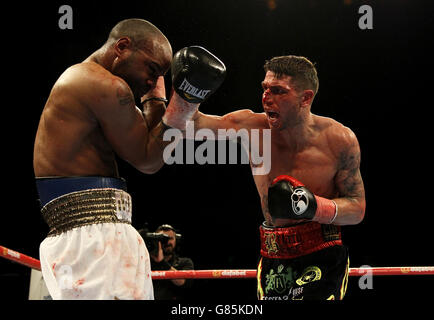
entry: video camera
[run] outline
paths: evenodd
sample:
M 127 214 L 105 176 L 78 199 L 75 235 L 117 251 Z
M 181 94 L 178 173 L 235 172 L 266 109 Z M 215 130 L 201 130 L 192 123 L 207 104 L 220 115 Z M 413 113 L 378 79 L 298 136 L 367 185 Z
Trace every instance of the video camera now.
M 147 248 L 150 254 L 156 256 L 158 255 L 158 242 L 161 242 L 162 247 L 163 246 L 169 241 L 170 237 L 166 234 L 162 233 L 149 232 L 149 229 L 145 227 L 145 228 L 138 230 L 139 234 L 141 235 L 145 242 Z

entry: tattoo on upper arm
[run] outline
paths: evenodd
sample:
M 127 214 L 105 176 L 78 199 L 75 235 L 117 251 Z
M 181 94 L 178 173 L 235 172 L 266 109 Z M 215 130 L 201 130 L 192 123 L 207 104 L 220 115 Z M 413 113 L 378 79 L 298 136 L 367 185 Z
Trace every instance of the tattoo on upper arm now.
M 268 210 L 268 195 L 264 194 L 261 199 L 261 204 L 262 210 L 265 216 L 269 211 Z
M 337 184 L 339 188 L 340 192 L 342 196 L 351 197 L 360 197 L 364 195 L 364 190 L 363 183 L 360 172 L 360 160 L 361 160 L 359 147 L 356 144 L 345 150 L 340 154 L 339 163 L 339 169 L 337 177 Z
M 133 103 L 134 103 L 134 98 L 131 92 L 131 91 L 126 88 L 119 87 L 118 89 L 117 87 L 116 93 L 118 100 L 119 104 L 122 105 L 127 105 Z

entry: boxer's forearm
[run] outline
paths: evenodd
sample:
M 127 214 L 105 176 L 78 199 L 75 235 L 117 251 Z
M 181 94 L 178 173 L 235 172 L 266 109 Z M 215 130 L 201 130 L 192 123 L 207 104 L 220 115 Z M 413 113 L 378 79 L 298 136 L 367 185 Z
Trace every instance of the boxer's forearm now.
M 363 219 L 365 210 L 365 201 L 364 194 L 330 199 L 313 194 L 304 184 L 293 177 L 288 175 L 280 175 L 274 179 L 268 189 L 268 209 L 272 220 L 281 219 L 311 220 L 323 224 L 348 225 L 360 223 Z
M 230 124 L 227 123 L 223 121 L 223 117 L 221 116 L 205 114 L 199 111 L 197 111 L 193 116 L 191 120 L 192 121 L 194 122 L 194 126 L 195 130 L 206 129 L 212 130 L 216 136 L 218 132 L 218 129 L 229 129 Z
M 213 131 L 217 135 L 219 130 L 228 130 L 232 129 L 236 130 L 245 129 L 249 130 L 253 127 L 251 123 L 256 121 L 253 119 L 258 119 L 259 116 L 250 110 L 248 109 L 241 109 L 226 114 L 222 116 L 206 114 L 198 111 L 193 115 L 192 120 L 194 123 L 194 127 L 196 130 L 205 128 Z
M 144 117 L 149 131 L 156 127 L 161 120 L 166 110 L 166 102 L 167 104 L 165 85 L 163 76 L 160 76 L 157 81 L 155 87 L 150 90 L 145 95 L 141 97 L 141 103 Z
M 366 204 L 364 198 L 337 198 L 332 200 L 337 204 L 338 212 L 333 224 L 338 225 L 354 225 L 359 223 L 363 220 L 365 212 L 365 208 Z
M 150 100 L 143 104 L 143 113 L 149 132 L 153 129 L 160 123 L 163 116 L 166 110 L 166 107 L 165 102 L 156 100 Z
M 164 133 L 168 128 L 161 120 L 153 129 L 149 131 L 149 135 L 148 140 L 146 147 L 146 157 L 145 166 L 139 170 L 141 171 L 150 174 L 156 173 L 164 164 L 163 154 L 165 148 L 168 144 L 173 143 L 172 140 L 168 141 L 163 140 Z
M 166 127 L 162 124 L 161 119 L 166 109 L 164 101 L 152 100 L 143 103 L 143 109 L 142 113 L 143 121 L 143 128 L 147 131 L 143 155 L 139 165 L 137 162 L 134 166 L 140 171 L 144 173 L 151 174 L 156 172 L 164 165 L 163 156 L 163 152 L 164 148 L 168 142 L 163 142 L 163 137 Z
M 339 170 L 335 176 L 335 184 L 338 190 L 340 197 L 334 200 L 338 207 L 338 214 L 333 224 L 344 225 L 358 224 L 363 220 L 366 206 L 364 185 L 360 171 L 360 163 L 361 159 L 360 148 L 356 137 L 353 132 L 347 129 L 346 136 L 346 145 L 339 154 L 339 163 L 338 161 Z

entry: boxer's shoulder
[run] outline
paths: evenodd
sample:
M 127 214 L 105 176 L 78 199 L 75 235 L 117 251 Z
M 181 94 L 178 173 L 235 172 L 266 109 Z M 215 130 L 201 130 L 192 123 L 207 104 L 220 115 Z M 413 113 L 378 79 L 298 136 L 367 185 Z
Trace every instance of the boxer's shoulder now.
M 123 79 L 113 74 L 98 64 L 91 62 L 82 62 L 68 68 L 60 77 L 55 86 L 66 93 L 68 91 L 71 93 L 84 104 L 91 106 L 103 105 L 107 105 L 111 103 L 120 104 L 134 101 L 133 95 L 129 86 Z
M 326 136 L 330 139 L 342 141 L 354 139 L 355 135 L 351 129 L 340 122 L 332 118 L 323 116 L 313 115 L 315 127 L 320 133 Z
M 356 136 L 354 132 L 348 127 L 334 119 L 326 117 L 315 116 L 315 120 L 316 126 L 320 130 L 321 134 L 327 141 L 327 143 L 331 150 L 338 156 L 350 148 L 354 147 L 358 147 L 358 141 Z
M 100 65 L 93 62 L 84 62 L 70 66 L 65 70 L 56 82 L 56 86 L 60 86 L 79 87 L 86 88 L 93 92 L 101 90 L 108 90 L 120 85 L 128 87 L 127 83 L 122 79 L 120 77 L 116 76 Z

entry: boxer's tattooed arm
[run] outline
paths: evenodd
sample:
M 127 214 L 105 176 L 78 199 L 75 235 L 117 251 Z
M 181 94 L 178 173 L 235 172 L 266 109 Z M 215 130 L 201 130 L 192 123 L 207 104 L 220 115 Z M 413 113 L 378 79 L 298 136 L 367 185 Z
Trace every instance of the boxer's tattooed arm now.
M 143 109 L 142 113 L 148 130 L 149 136 L 154 140 L 156 140 L 159 145 L 163 148 L 165 147 L 163 140 L 164 133 L 169 127 L 165 125 L 162 121 L 162 117 L 163 117 L 166 111 L 166 106 L 164 102 L 160 101 L 155 101 L 153 100 L 143 104 Z
M 269 212 L 268 209 L 268 195 L 264 194 L 263 196 L 262 194 L 261 200 L 261 204 L 262 210 L 264 215 Z
M 150 138 L 153 138 L 163 151 L 167 144 L 167 142 L 163 142 L 163 137 L 166 130 L 170 128 L 170 127 L 164 124 L 162 120 L 154 129 L 150 130 L 149 129 L 149 125 L 147 121 L 146 122 L 146 117 L 144 114 L 145 121 L 147 125 L 149 134 L 152 137 Z
M 155 139 L 159 140 L 160 141 L 163 139 L 164 133 L 169 127 L 164 124 L 162 120 L 156 127 L 155 129 L 151 131 L 151 136 Z
M 134 97 L 131 91 L 126 88 L 119 87 L 118 89 L 117 87 L 116 94 L 117 98 L 120 105 L 128 105 L 132 103 L 134 104 Z
M 147 117 L 145 112 L 142 112 L 143 117 L 148 131 L 149 133 L 151 130 Z
M 268 205 L 268 196 L 269 195 L 265 194 L 261 196 L 261 205 L 264 218 L 266 221 L 268 225 L 272 225 L 272 220 L 271 216 L 269 212 Z
M 338 188 L 341 197 L 352 198 L 359 198 L 364 197 L 364 188 L 362 179 L 360 171 L 360 160 L 361 160 L 359 147 L 356 142 L 347 149 L 341 152 L 338 165 L 339 169 L 335 179 L 336 184 Z

